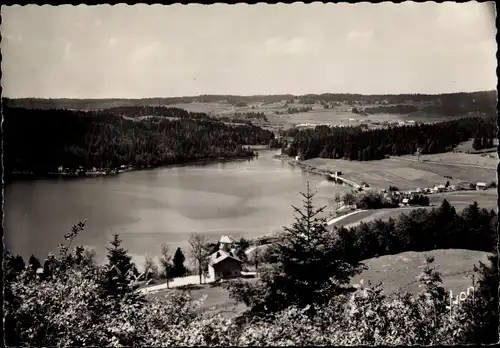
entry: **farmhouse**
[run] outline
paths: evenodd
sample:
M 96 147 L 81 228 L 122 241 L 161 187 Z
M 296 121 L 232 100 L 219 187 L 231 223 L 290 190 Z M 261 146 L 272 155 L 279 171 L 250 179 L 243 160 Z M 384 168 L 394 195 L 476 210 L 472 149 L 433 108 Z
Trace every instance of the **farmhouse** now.
M 212 254 L 209 258 L 208 267 L 209 277 L 215 281 L 222 279 L 241 276 L 242 266 L 242 262 L 236 255 L 235 243 L 233 239 L 227 236 L 222 236 L 219 243 L 219 250 Z
M 437 186 L 434 187 L 437 188 L 437 192 L 444 192 L 446 188 L 445 185 L 441 184 Z
M 485 190 L 487 186 L 487 184 L 483 182 L 478 182 L 476 185 L 477 190 Z

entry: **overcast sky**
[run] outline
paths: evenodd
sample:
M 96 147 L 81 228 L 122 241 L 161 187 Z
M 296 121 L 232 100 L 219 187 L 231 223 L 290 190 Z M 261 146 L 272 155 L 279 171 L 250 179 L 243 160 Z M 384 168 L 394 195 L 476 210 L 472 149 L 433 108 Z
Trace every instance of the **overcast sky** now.
M 256 94 L 357 93 L 367 94 L 404 93 L 437 93 L 496 89 L 496 27 L 490 4 L 467 3 L 463 4 L 427 2 L 423 4 L 409 3 L 358 4 L 226 5 L 141 5 L 57 6 L 2 6 L 2 86 L 5 97 L 129 98 L 181 96 L 207 94 L 251 95 Z

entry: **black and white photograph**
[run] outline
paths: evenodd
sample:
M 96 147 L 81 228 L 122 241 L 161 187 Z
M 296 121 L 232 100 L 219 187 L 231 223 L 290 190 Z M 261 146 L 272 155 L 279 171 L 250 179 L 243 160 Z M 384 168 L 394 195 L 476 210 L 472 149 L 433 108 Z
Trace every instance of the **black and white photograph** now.
M 498 175 L 497 15 L 495 2 L 405 2 L 231 4 L 1 5 L 1 17 L 3 300 L 3 337 L 5 346 L 65 347 L 268 346 L 387 346 L 491 344 L 499 342 Z

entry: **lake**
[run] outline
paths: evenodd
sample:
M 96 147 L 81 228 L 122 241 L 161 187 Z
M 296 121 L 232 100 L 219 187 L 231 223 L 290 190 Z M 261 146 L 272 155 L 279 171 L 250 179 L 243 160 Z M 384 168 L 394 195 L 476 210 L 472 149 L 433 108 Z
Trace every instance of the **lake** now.
M 187 257 L 189 236 L 194 232 L 205 235 L 216 242 L 222 235 L 229 235 L 237 239 L 241 237 L 249 238 L 272 234 L 293 221 L 293 211 L 290 204 L 301 206 L 300 191 L 304 192 L 308 180 L 313 191 L 317 191 L 315 198 L 316 205 L 326 205 L 336 192 L 347 192 L 350 187 L 333 184 L 323 177 L 304 172 L 300 169 L 273 157 L 278 152 L 274 150 L 260 151 L 260 156 L 254 160 L 158 168 L 151 170 L 127 172 L 116 176 L 94 178 L 17 181 L 5 187 L 5 246 L 14 253 L 22 255 L 26 260 L 32 253 L 43 261 L 50 250 L 57 253 L 57 245 L 64 241 L 63 235 L 78 221 L 88 219 L 85 231 L 75 239 L 74 244 L 82 244 L 95 248 L 99 263 L 105 259 L 105 249 L 113 233 L 119 233 L 125 247 L 134 258 L 138 268 L 142 268 L 144 255 L 159 256 L 162 242 L 168 244 L 170 249 L 181 247 Z

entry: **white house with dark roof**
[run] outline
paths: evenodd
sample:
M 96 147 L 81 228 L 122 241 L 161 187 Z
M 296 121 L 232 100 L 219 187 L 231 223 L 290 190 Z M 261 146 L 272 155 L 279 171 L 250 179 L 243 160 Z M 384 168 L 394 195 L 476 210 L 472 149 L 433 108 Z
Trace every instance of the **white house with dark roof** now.
M 241 275 L 243 261 L 238 258 L 236 254 L 235 241 L 231 238 L 227 236 L 222 236 L 219 242 L 219 250 L 209 256 L 208 267 L 209 278 L 214 281 L 221 279 L 228 278 L 237 277 Z
M 485 190 L 487 188 L 487 184 L 483 182 L 477 182 L 476 186 L 477 190 Z

